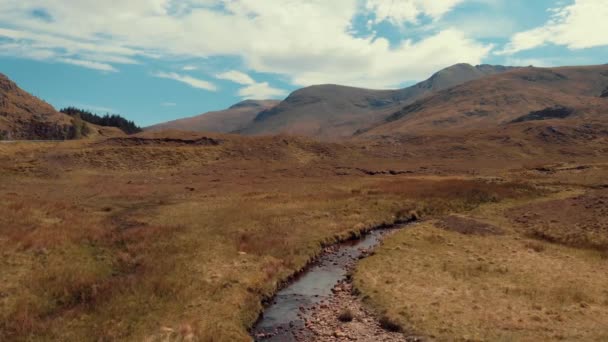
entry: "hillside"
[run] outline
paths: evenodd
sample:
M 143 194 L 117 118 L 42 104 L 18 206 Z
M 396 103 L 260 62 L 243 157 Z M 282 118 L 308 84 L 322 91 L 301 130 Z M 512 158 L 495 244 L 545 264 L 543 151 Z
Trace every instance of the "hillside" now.
M 448 89 L 408 105 L 386 118 L 384 123 L 364 133 L 363 136 L 382 136 L 398 134 L 409 134 L 434 131 L 484 129 L 517 122 L 553 119 L 572 120 L 579 122 L 584 121 L 605 120 L 608 112 L 608 102 L 601 95 L 608 85 L 608 65 L 597 66 L 546 68 L 523 68 L 483 78 Z
M 122 134 L 117 128 L 101 127 L 76 120 L 65 114 L 58 112 L 49 104 L 33 96 L 20 88 L 5 75 L 0 74 L 0 140 L 60 140 L 80 138 L 85 134 L 90 137 L 101 136 L 118 136 Z
M 277 106 L 261 113 L 256 117 L 253 123 L 239 132 L 248 135 L 262 135 L 283 133 L 287 134 L 308 136 L 328 140 L 347 137 L 382 120 L 402 107 L 435 92 L 469 81 L 485 76 L 503 72 L 510 69 L 509 67 L 484 65 L 476 66 L 465 64 L 457 64 L 436 73 L 429 79 L 410 87 L 396 90 L 377 90 L 349 87 L 337 85 L 318 85 L 296 90 Z
M 179 130 L 205 132 L 228 133 L 242 129 L 253 121 L 256 115 L 277 105 L 280 101 L 270 100 L 246 100 L 232 106 L 226 110 L 214 111 L 187 118 L 172 121 L 155 125 L 146 128 L 144 129 L 150 131 L 173 130 Z
M 66 139 L 73 135 L 73 127 L 71 117 L 57 112 L 52 106 L 22 90 L 13 82 L 4 75 L 0 73 L 0 137 L 6 139 Z

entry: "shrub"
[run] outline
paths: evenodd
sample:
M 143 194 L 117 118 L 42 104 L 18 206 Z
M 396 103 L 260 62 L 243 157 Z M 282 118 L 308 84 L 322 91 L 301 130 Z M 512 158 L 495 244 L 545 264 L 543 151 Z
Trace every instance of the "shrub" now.
M 380 319 L 379 322 L 382 328 L 388 331 L 395 332 L 402 332 L 403 330 L 402 326 L 392 318 L 387 315 L 383 315 Z
M 338 320 L 342 322 L 349 322 L 353 321 L 354 317 L 354 316 L 353 312 L 349 309 L 344 309 L 338 316 Z
M 69 133 L 69 139 L 80 139 L 87 136 L 90 132 L 89 126 L 79 117 L 77 116 L 72 119 L 72 126 Z

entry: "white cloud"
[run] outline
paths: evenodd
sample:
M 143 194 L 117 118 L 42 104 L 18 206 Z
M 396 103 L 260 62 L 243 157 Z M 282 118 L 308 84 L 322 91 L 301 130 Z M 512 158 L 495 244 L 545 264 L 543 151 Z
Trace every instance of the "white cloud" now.
M 183 69 L 181 70 L 186 71 L 193 71 L 199 69 L 195 66 L 189 65 L 187 65 L 181 68 Z
M 543 26 L 515 34 L 501 53 L 502 54 L 513 54 L 521 51 L 535 48 L 547 44 L 564 45 L 571 49 L 580 49 L 608 45 L 608 35 L 604 34 L 608 31 L 608 2 L 604 0 L 576 0 L 573 4 L 566 6 L 552 9 L 552 18 Z
M 429 16 L 434 19 L 438 19 L 448 12 L 458 4 L 465 0 L 390 0 L 366 0 L 366 6 L 367 10 L 373 13 L 375 17 L 375 23 L 379 23 L 383 21 L 387 21 L 395 25 L 400 25 L 407 22 L 417 23 L 420 16 Z
M 272 87 L 266 82 L 262 82 L 260 83 L 255 83 L 240 89 L 238 93 L 242 97 L 248 99 L 268 99 L 282 97 L 286 95 L 286 91 L 285 90 Z
M 216 78 L 226 80 L 246 86 L 238 90 L 238 95 L 247 99 L 265 99 L 281 97 L 286 95 L 286 91 L 282 89 L 272 87 L 268 82 L 257 82 L 249 75 L 240 71 L 232 70 L 216 75 Z
M 234 70 L 232 70 L 216 75 L 216 78 L 221 79 L 227 80 L 240 84 L 246 85 L 250 85 L 255 84 L 255 81 L 248 75 L 242 72 Z
M 172 72 L 166 73 L 168 72 L 158 72 L 152 75 L 161 78 L 170 79 L 190 85 L 192 87 L 212 91 L 216 91 L 217 87 L 213 83 L 186 75 L 183 75 Z
M 379 88 L 394 87 L 405 81 L 423 79 L 439 69 L 453 64 L 457 61 L 475 64 L 479 64 L 484 56 L 491 50 L 492 46 L 480 44 L 465 37 L 463 33 L 457 30 L 446 30 L 417 42 L 407 40 L 393 50 L 385 39 L 377 39 L 368 44 L 364 39 L 354 41 L 340 48 L 335 48 L 330 52 L 325 50 L 319 51 L 305 50 L 294 56 L 286 52 L 275 51 L 266 55 L 259 55 L 251 58 L 250 63 L 254 69 L 264 72 L 273 72 L 292 75 L 292 82 L 300 86 L 325 83 L 337 83 L 357 86 Z M 329 59 L 327 53 L 333 53 Z
M 115 72 L 119 71 L 109 64 L 91 61 L 74 59 L 70 58 L 58 58 L 57 61 L 68 64 L 70 64 L 87 68 L 97 70 L 109 72 Z
M 19 43 L 15 43 L 12 42 L 8 43 L 0 43 L 0 55 L 7 56 L 12 56 L 16 55 L 22 57 L 35 60 L 47 60 L 56 57 L 56 53 L 52 50 L 46 49 L 40 49 L 32 48 L 26 45 Z
M 458 27 L 458 29 L 468 36 L 479 39 L 486 38 L 510 38 L 513 34 L 517 32 L 517 22 L 512 17 L 495 16 L 491 16 L 481 13 L 476 13 L 472 14 L 469 14 L 455 18 L 451 18 L 450 22 L 443 22 L 439 25 L 445 28 L 454 27 Z
M 0 0 L 0 37 L 4 37 L 12 43 L 55 52 L 59 57 L 93 61 L 110 64 L 136 60 L 142 56 L 171 60 L 176 57 L 194 60 L 217 56 L 239 57 L 245 68 L 257 72 L 275 73 L 285 77 L 295 85 L 303 86 L 319 83 L 338 83 L 357 86 L 378 87 L 395 87 L 406 81 L 423 79 L 438 69 L 459 62 L 480 63 L 492 47 L 476 41 L 457 29 L 451 28 L 426 32 L 421 36 L 408 35 L 402 31 L 403 41 L 393 44 L 380 37 L 357 37 L 352 34 L 353 17 L 373 13 L 376 20 L 387 20 L 394 23 L 406 22 L 415 23 L 421 15 L 439 19 L 463 0 L 343 0 L 337 1 L 315 0 L 304 1 L 284 0 L 190 0 L 185 2 L 176 0 L 144 0 L 114 1 L 110 7 L 106 2 L 95 0 Z M 48 22 L 32 18 L 32 9 L 44 9 L 53 20 Z M 209 82 L 201 83 L 180 77 L 182 82 L 198 84 L 211 89 Z M 396 4 L 396 11 L 385 6 L 392 2 Z
M 165 102 L 161 103 L 161 106 L 166 107 L 173 107 L 177 106 L 177 103 L 171 102 Z

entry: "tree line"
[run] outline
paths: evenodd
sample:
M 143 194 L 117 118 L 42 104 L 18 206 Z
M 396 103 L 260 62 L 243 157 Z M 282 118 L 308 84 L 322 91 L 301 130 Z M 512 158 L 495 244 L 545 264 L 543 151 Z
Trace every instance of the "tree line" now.
M 102 116 L 74 107 L 68 107 L 60 110 L 61 112 L 74 118 L 78 118 L 84 121 L 97 125 L 102 126 L 117 127 L 127 134 L 132 134 L 141 132 L 142 128 L 138 126 L 132 121 L 128 120 L 121 116 L 116 114 L 106 114 Z

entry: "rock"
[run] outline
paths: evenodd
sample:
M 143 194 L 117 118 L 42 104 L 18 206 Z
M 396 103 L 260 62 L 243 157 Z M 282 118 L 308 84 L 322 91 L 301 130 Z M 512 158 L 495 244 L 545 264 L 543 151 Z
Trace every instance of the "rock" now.
M 338 338 L 343 338 L 347 337 L 347 334 L 341 331 L 341 330 L 337 330 L 334 332 L 334 336 Z

